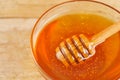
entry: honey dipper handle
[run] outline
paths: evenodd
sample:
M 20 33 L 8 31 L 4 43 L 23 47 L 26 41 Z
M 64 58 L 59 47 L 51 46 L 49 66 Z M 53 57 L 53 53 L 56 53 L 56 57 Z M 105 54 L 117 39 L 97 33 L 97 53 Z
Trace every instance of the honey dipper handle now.
M 91 42 L 92 42 L 94 47 L 95 47 L 103 42 L 108 38 L 114 34 L 120 31 L 120 22 L 118 22 L 114 24 L 109 27 L 98 33 L 92 37 Z

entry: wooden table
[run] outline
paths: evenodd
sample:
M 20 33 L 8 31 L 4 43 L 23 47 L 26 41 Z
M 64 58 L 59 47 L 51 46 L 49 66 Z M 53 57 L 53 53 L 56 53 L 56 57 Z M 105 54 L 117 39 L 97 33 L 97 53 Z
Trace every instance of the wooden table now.
M 31 31 L 36 21 L 41 14 L 46 10 L 52 6 L 61 2 L 67 1 L 69 0 L 0 0 L 0 80 L 44 80 L 44 79 L 36 68 L 36 66 L 34 62 L 32 52 L 30 46 L 30 37 Z M 120 0 L 98 0 L 109 4 L 115 7 L 120 10 Z

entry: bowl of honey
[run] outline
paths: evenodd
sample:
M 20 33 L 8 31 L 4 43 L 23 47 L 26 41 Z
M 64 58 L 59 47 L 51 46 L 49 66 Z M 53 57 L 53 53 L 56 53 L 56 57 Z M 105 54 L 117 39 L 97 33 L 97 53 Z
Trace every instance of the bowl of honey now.
M 53 7 L 48 10 L 39 18 L 34 27 L 32 31 L 31 38 L 31 45 L 33 53 L 34 58 L 38 68 L 39 69 L 41 74 L 45 77 L 46 80 L 116 80 L 120 78 L 120 62 L 119 64 L 120 58 L 120 34 L 119 32 L 113 35 L 107 39 L 107 40 L 96 47 L 96 51 L 95 55 L 88 59 L 80 63 L 75 66 L 71 66 L 67 67 L 62 64 L 56 57 L 56 55 L 55 48 L 59 45 L 61 41 L 63 41 L 67 38 L 71 37 L 72 35 L 76 35 L 83 34 L 87 36 L 89 38 L 118 21 L 120 21 L 120 11 L 104 3 L 98 2 L 97 1 L 77 0 L 75 1 L 70 1 L 59 4 Z

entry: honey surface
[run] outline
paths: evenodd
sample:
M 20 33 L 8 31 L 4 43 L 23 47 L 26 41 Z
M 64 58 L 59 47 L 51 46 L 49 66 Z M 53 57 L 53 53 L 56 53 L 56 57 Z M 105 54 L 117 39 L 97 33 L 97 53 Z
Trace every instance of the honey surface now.
M 46 73 L 54 80 L 115 80 L 120 77 L 120 58 L 119 60 L 120 54 L 120 34 L 118 33 L 117 33 L 109 38 L 103 43 L 96 47 L 96 54 L 92 57 L 80 63 L 76 66 L 71 66 L 67 68 L 58 60 L 57 61 L 55 50 L 58 45 L 59 47 L 59 43 L 67 38 L 69 38 L 73 36 L 74 35 L 83 34 L 90 38 L 97 33 L 101 31 L 114 23 L 113 21 L 108 19 L 101 16 L 89 14 L 71 14 L 73 15 L 69 15 L 63 16 L 49 23 L 40 33 L 36 42 L 36 47 L 35 49 L 36 53 L 34 53 L 36 58 L 37 62 Z

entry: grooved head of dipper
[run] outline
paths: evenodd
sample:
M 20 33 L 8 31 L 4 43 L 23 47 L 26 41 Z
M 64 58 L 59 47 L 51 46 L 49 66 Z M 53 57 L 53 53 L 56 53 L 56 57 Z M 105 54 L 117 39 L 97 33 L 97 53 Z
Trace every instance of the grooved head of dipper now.
M 78 64 L 80 62 L 89 58 L 95 54 L 95 50 L 93 46 L 92 47 L 92 43 L 87 39 L 87 37 L 82 34 L 78 35 L 80 36 L 75 36 L 75 35 L 71 37 L 73 38 L 69 38 L 62 42 L 60 44 L 56 49 L 56 58 L 60 61 L 67 67 L 71 65 L 73 65 L 73 66 Z

